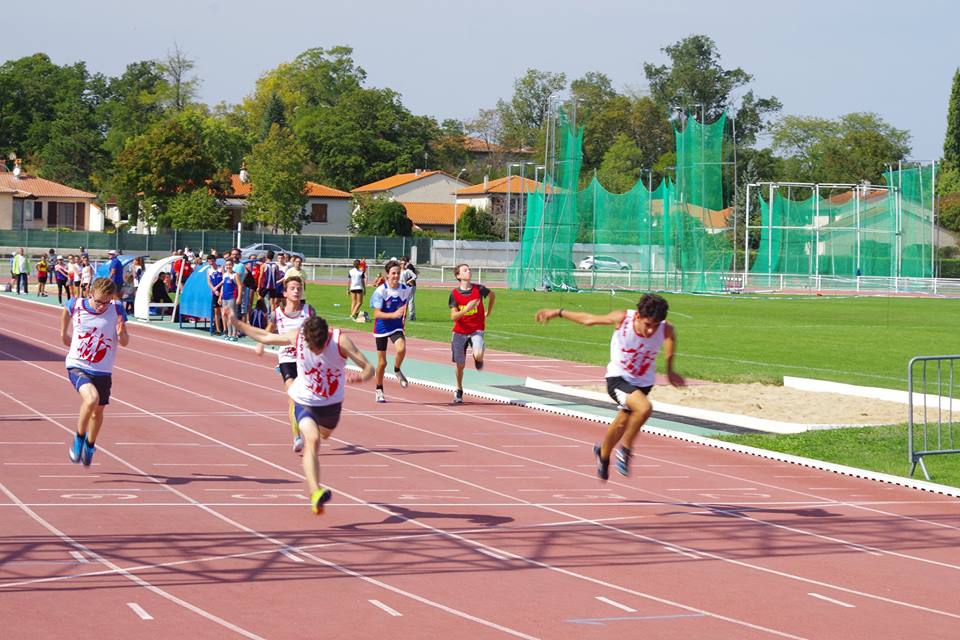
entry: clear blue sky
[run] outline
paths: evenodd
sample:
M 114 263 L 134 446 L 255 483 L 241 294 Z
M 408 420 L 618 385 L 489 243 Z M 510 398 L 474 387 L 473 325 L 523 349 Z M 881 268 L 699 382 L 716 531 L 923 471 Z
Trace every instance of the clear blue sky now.
M 553 2 L 426 0 L 293 1 L 206 0 L 146 2 L 134 0 L 56 0 L 20 6 L 19 15 L 40 14 L 5 31 L 0 56 L 4 60 L 44 51 L 58 64 L 85 60 L 90 70 L 118 76 L 130 61 L 162 57 L 175 41 L 195 63 L 201 81 L 200 98 L 207 103 L 239 103 L 262 73 L 312 47 L 353 46 L 355 61 L 368 72 L 368 86 L 389 87 L 401 93 L 406 106 L 417 114 L 466 119 L 512 93 L 512 82 L 530 68 L 566 73 L 569 81 L 591 70 L 606 73 L 618 88 L 644 88 L 643 62 L 665 63 L 661 48 L 691 34 L 705 34 L 716 40 L 725 68 L 741 67 L 755 77 L 751 86 L 758 96 L 776 95 L 784 104 L 784 114 L 832 117 L 855 111 L 874 111 L 894 126 L 912 132 L 913 159 L 928 160 L 941 156 L 947 104 L 953 73 L 960 64 L 960 4 L 954 0 L 928 0 L 856 2 L 848 0 L 825 1 L 563 0 Z

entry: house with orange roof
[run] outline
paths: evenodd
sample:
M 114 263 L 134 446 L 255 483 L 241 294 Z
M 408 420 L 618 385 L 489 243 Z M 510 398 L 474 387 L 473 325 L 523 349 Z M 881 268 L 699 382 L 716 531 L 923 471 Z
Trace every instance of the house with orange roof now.
M 519 176 L 511 176 L 493 180 L 484 179 L 483 183 L 460 189 L 455 193 L 457 205 L 472 206 L 478 209 L 484 209 L 500 221 L 504 221 L 508 196 L 510 204 L 511 228 L 518 225 L 523 218 L 526 210 L 527 196 L 543 188 L 543 183 L 531 179 Z
M 300 233 L 313 234 L 349 235 L 352 209 L 352 194 L 311 181 L 307 181 L 305 186 L 307 199 L 304 209 L 306 220 Z M 230 218 L 229 227 L 234 228 L 241 221 L 247 206 L 247 199 L 251 194 L 254 186 L 249 175 L 244 168 L 240 173 L 231 175 L 229 191 L 223 195 L 223 205 Z
M 102 219 L 91 215 L 91 207 L 96 195 L 32 175 L 21 170 L 18 159 L 14 171 L 9 171 L 5 164 L 0 161 L 0 229 L 15 230 L 23 229 L 40 230 L 51 228 L 67 228 L 73 230 L 102 230 Z
M 414 172 L 399 174 L 353 189 L 352 193 L 356 196 L 364 196 L 384 198 L 400 202 L 405 206 L 408 216 L 415 226 L 424 230 L 453 231 L 455 214 L 458 220 L 467 205 L 456 205 L 455 191 L 469 185 L 469 183 L 442 171 L 418 170 Z

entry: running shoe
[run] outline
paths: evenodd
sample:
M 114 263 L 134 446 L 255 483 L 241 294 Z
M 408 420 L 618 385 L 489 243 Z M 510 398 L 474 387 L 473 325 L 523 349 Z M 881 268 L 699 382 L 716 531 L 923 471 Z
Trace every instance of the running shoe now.
M 385 403 L 386 401 L 384 395 L 384 393 L 382 389 L 377 389 L 375 392 L 375 399 L 377 403 Z
M 84 440 L 84 443 L 82 453 L 81 460 L 84 466 L 90 466 L 92 462 L 92 458 L 96 450 L 95 446 Z
M 453 399 L 454 404 L 462 404 L 463 402 L 463 390 L 461 389 L 456 389 L 455 393 L 454 400 Z
M 408 387 L 408 381 L 405 375 L 399 369 L 395 369 L 394 373 L 402 389 Z
M 621 446 L 616 452 L 616 466 L 619 473 L 624 476 L 629 476 L 629 468 L 631 456 L 631 450 Z
M 314 514 L 321 515 L 324 511 L 324 506 L 332 497 L 332 493 L 329 489 L 321 488 L 315 491 L 314 491 L 311 497 L 311 508 Z
M 302 436 L 298 434 L 294 439 L 293 445 L 293 449 L 295 453 L 300 453 L 303 449 L 303 441 Z
M 484 364 L 483 360 L 476 360 L 475 358 L 475 366 L 476 370 L 482 370 L 484 365 Z
M 81 459 L 85 437 L 75 433 L 74 441 L 69 451 L 70 460 L 74 463 L 79 463 Z
M 609 476 L 609 458 L 605 462 L 601 457 L 601 448 L 599 444 L 596 444 L 594 448 L 594 453 L 597 460 L 597 474 L 600 479 L 604 481 L 608 480 Z

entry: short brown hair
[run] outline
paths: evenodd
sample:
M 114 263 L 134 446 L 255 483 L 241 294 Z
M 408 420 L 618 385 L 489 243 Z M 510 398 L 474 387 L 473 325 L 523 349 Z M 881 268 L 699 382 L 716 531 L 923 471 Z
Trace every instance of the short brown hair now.
M 326 345 L 330 333 L 328 325 L 325 319 L 319 316 L 314 316 L 307 319 L 302 326 L 302 330 L 304 338 L 311 349 L 323 349 Z
M 462 267 L 468 267 L 470 266 L 466 263 L 460 263 L 455 266 L 454 274 L 455 278 L 455 279 L 459 279 L 459 274 Z
M 292 282 L 300 283 L 302 289 L 304 285 L 302 278 L 300 276 L 292 275 L 285 278 L 283 284 L 285 291 L 288 284 Z
M 111 279 L 102 277 L 94 280 L 90 287 L 91 295 L 95 293 L 104 295 L 115 296 L 117 292 L 117 288 L 115 283 Z
M 390 270 L 395 267 L 400 268 L 400 263 L 396 260 L 389 260 L 384 266 L 384 272 L 389 275 Z
M 642 296 L 637 304 L 637 311 L 640 316 L 646 318 L 661 322 L 666 318 L 668 310 L 668 303 L 663 297 L 657 294 L 646 293 Z

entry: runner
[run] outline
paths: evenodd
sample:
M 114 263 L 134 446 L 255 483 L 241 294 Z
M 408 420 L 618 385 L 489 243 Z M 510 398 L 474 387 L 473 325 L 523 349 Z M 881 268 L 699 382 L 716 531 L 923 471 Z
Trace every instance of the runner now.
M 270 333 L 286 334 L 297 331 L 307 319 L 316 315 L 315 310 L 303 301 L 303 280 L 297 276 L 289 276 L 284 281 L 285 304 L 270 313 L 266 331 Z M 287 392 L 297 377 L 296 351 L 292 345 L 287 345 L 278 350 L 278 369 Z M 303 448 L 303 439 L 298 427 L 293 399 L 289 399 L 289 416 L 294 437 L 294 452 L 300 453 Z M 263 351 L 263 344 L 258 343 L 255 350 L 259 356 Z
M 360 316 L 362 303 L 365 292 L 365 273 L 360 267 L 360 260 L 354 258 L 353 266 L 348 273 L 348 285 L 347 287 L 351 302 L 350 318 L 356 322 L 364 322 L 364 319 Z
M 68 300 L 61 315 L 61 341 L 69 348 L 66 364 L 69 379 L 82 398 L 75 436 L 68 454 L 72 462 L 90 466 L 95 449 L 95 443 L 103 421 L 103 408 L 109 401 L 112 383 L 112 372 L 118 346 L 126 346 L 130 339 L 125 327 L 126 315 L 120 303 L 116 301 L 115 285 L 108 278 L 97 278 L 91 285 L 89 298 L 72 298 Z
M 376 372 L 376 402 L 384 403 L 383 381 L 386 364 L 386 354 L 388 340 L 395 343 L 395 352 L 394 373 L 401 387 L 406 388 L 409 382 L 401 371 L 401 367 L 405 354 L 404 316 L 410 293 L 409 288 L 399 282 L 400 276 L 400 265 L 396 260 L 390 260 L 384 265 L 385 282 L 376 288 L 371 298 L 371 306 L 374 310 L 374 333 L 378 358 Z
M 656 368 L 655 361 L 658 353 L 663 349 L 668 379 L 673 386 L 684 386 L 685 380 L 672 369 L 676 342 L 675 331 L 672 325 L 665 321 L 668 310 L 668 301 L 656 294 L 643 294 L 635 310 L 615 310 L 603 316 L 561 309 L 541 309 L 536 314 L 537 321 L 544 323 L 558 317 L 586 326 L 601 325 L 616 325 L 610 344 L 610 359 L 606 373 L 607 392 L 618 405 L 619 411 L 600 444 L 595 445 L 594 450 L 598 465 L 597 474 L 604 481 L 608 480 L 610 455 L 622 440 L 622 444 L 616 452 L 617 470 L 624 476 L 628 476 L 633 442 L 639 431 L 652 413 L 652 405 L 647 396 L 655 383 Z
M 330 489 L 319 486 L 320 466 L 318 460 L 320 440 L 328 438 L 338 424 L 344 396 L 344 382 L 357 383 L 367 380 L 375 374 L 373 368 L 349 338 L 338 329 L 330 329 L 323 318 L 316 316 L 305 319 L 298 330 L 282 334 L 276 334 L 256 328 L 237 319 L 233 310 L 224 309 L 225 321 L 236 326 L 250 338 L 264 345 L 289 346 L 295 349 L 297 377 L 288 390 L 288 395 L 294 402 L 295 413 L 304 442 L 303 468 L 310 494 L 312 513 L 321 514 L 332 495 Z M 362 368 L 360 373 L 346 372 L 346 357 Z
M 471 270 L 468 264 L 459 264 L 455 269 L 455 276 L 459 282 L 459 286 L 451 291 L 448 301 L 451 319 L 454 321 L 451 346 L 452 350 L 452 359 L 456 366 L 456 386 L 454 402 L 459 405 L 463 400 L 462 378 L 466 360 L 466 349 L 471 345 L 475 365 L 477 370 L 483 369 L 485 319 L 491 314 L 495 300 L 495 293 L 483 285 L 471 283 Z M 488 298 L 488 307 L 484 309 L 483 298 Z

